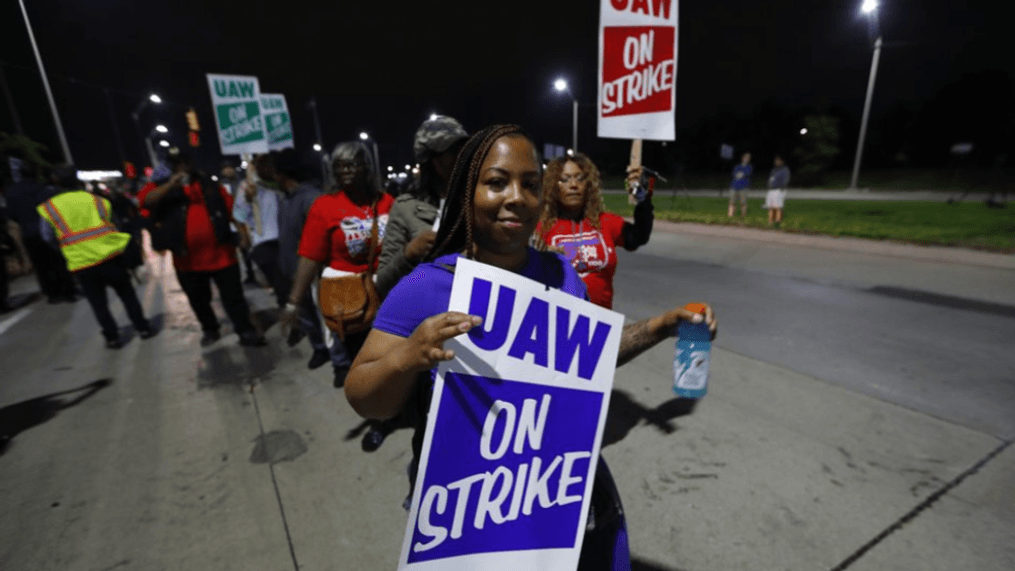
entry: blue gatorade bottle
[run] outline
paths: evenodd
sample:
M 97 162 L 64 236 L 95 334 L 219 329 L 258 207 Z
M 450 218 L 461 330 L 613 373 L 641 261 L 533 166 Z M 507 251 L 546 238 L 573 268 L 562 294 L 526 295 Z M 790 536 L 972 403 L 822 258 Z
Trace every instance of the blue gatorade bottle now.
M 699 399 L 706 394 L 710 361 L 711 337 L 708 326 L 704 321 L 696 324 L 682 319 L 678 326 L 678 334 L 674 362 L 674 381 L 673 390 L 680 398 Z M 685 309 L 694 312 L 704 314 L 706 310 L 704 305 L 699 303 L 686 304 Z

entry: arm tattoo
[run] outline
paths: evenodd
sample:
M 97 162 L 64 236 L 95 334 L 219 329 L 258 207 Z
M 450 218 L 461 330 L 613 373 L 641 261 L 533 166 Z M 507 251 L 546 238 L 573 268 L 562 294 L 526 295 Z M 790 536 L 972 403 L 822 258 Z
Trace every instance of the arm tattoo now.
M 625 325 L 622 332 L 622 336 L 618 353 L 617 366 L 625 364 L 649 348 L 666 338 L 666 333 L 653 333 L 649 327 L 649 319 L 631 324 Z

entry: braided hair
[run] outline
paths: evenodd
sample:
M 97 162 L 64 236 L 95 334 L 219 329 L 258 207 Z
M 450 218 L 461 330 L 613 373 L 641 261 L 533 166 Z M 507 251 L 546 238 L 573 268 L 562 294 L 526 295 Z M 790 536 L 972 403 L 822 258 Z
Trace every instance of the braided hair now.
M 531 137 L 518 125 L 495 125 L 477 132 L 466 142 L 459 155 L 451 175 L 440 224 L 434 246 L 426 257 L 427 262 L 442 256 L 467 250 L 466 255 L 471 258 L 475 256 L 473 231 L 474 219 L 473 199 L 479 179 L 481 166 L 494 144 L 499 138 L 507 136 L 521 136 L 532 142 Z

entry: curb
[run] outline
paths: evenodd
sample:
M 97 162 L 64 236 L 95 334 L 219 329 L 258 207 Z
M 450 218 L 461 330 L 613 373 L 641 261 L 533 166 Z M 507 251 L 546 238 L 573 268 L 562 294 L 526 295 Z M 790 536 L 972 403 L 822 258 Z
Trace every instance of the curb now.
M 1015 255 L 983 252 L 966 248 L 934 246 L 923 246 L 891 241 L 866 240 L 857 238 L 789 233 L 776 230 L 767 230 L 729 226 L 655 220 L 653 229 L 670 233 L 698 236 L 713 236 L 755 242 L 764 242 L 792 246 L 906 258 L 933 262 L 961 264 L 1011 270 L 1015 270 Z

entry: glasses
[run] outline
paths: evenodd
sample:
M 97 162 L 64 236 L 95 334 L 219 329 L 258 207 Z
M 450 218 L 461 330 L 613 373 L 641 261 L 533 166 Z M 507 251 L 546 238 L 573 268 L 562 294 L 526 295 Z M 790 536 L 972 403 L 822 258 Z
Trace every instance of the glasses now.
M 334 166 L 335 170 L 341 171 L 350 170 L 357 170 L 362 169 L 366 164 L 362 161 L 335 161 Z
M 583 174 L 578 174 L 576 175 L 562 175 L 558 181 L 562 184 L 567 184 L 572 181 L 579 183 L 583 183 L 586 179 L 586 176 Z

